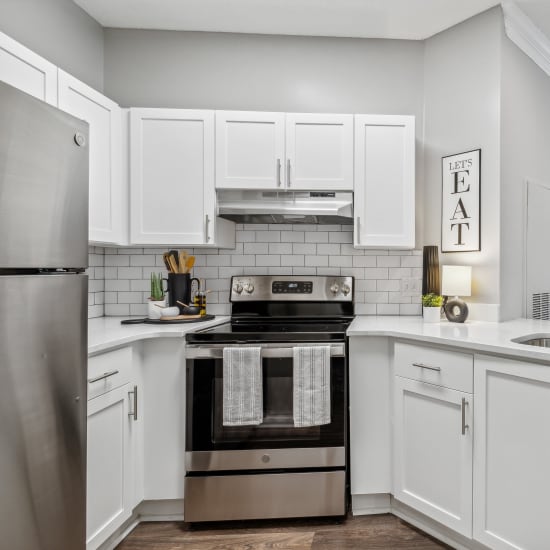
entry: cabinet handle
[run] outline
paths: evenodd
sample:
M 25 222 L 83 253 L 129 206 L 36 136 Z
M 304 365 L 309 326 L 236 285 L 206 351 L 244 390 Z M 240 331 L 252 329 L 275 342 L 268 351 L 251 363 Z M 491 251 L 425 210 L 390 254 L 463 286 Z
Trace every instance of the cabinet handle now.
M 88 378 L 88 383 L 93 383 L 106 379 L 119 373 L 119 370 L 112 370 L 114 371 L 107 372 L 100 376 L 89 379 Z
M 208 214 L 206 214 L 205 217 L 205 233 L 206 241 L 207 243 L 210 239 L 209 232 L 209 227 L 210 219 Z
M 468 403 L 465 398 L 462 398 L 461 405 L 462 430 L 461 431 L 462 435 L 465 435 L 466 431 L 469 427 L 466 423 L 466 407 Z
M 128 397 L 132 396 L 133 394 L 133 411 L 129 412 L 128 415 L 131 419 L 132 417 L 134 421 L 138 421 L 138 390 L 137 385 L 135 385 L 133 391 L 129 391 L 128 393 Z
M 278 187 L 280 187 L 282 182 L 281 181 L 281 160 L 279 157 L 277 160 L 277 183 Z
M 287 159 L 287 186 L 290 187 L 291 183 L 291 163 L 290 159 Z
M 439 367 L 435 367 L 427 365 L 420 363 L 411 363 L 413 364 L 411 365 L 419 368 L 426 369 L 434 371 L 441 371 L 441 368 Z
M 359 215 L 356 219 L 356 232 L 357 238 L 356 236 L 356 241 L 359 246 L 360 242 L 360 218 Z

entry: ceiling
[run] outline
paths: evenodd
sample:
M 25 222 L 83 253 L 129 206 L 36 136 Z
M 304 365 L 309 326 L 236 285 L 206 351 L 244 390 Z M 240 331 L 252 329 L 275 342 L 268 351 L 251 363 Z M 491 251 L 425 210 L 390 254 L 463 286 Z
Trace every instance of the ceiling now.
M 498 0 L 73 0 L 104 27 L 201 31 L 295 35 L 404 39 L 424 39 L 500 3 Z

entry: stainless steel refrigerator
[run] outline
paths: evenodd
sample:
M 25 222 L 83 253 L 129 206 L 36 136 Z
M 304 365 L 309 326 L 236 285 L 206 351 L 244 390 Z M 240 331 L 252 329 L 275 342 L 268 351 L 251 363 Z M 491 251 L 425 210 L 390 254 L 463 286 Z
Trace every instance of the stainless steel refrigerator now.
M 12 550 L 85 550 L 87 311 L 87 277 L 84 273 L 88 259 L 88 124 L 0 82 L 0 548 Z

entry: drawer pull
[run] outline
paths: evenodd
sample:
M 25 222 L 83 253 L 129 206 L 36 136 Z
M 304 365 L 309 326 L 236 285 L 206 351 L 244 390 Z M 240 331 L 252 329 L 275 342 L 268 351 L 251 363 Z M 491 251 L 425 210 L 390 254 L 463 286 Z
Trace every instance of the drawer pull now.
M 93 383 L 106 379 L 119 373 L 119 370 L 112 370 L 114 371 L 107 372 L 100 376 L 89 379 L 88 378 L 88 383 Z
M 441 371 L 441 368 L 439 367 L 435 367 L 427 365 L 420 363 L 411 363 L 413 364 L 411 365 L 419 368 L 426 369 L 434 371 Z
M 468 403 L 465 398 L 462 398 L 461 404 L 462 428 L 462 435 L 465 435 L 466 431 L 469 427 L 466 423 L 466 407 Z

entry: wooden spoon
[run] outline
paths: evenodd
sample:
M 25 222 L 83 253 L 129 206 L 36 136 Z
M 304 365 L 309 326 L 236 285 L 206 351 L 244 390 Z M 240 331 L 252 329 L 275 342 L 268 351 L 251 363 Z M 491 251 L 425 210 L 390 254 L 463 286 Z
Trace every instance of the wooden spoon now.
M 195 263 L 195 256 L 190 256 L 187 258 L 186 265 L 186 273 L 189 273 L 192 269 Z

